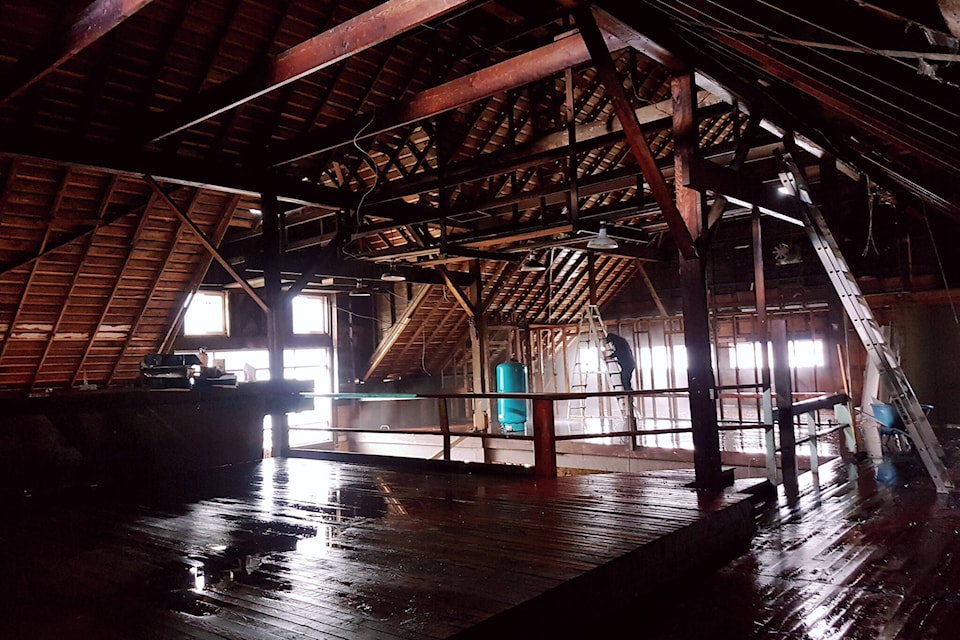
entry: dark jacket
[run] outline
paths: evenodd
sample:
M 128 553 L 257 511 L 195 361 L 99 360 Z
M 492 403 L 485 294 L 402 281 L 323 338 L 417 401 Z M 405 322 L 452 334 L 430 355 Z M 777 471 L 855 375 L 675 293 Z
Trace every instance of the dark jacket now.
M 610 343 L 614 350 L 611 356 L 617 360 L 623 370 L 633 370 L 636 366 L 636 361 L 631 349 L 629 342 L 624 338 L 616 334 L 611 334 L 606 335 L 606 340 Z

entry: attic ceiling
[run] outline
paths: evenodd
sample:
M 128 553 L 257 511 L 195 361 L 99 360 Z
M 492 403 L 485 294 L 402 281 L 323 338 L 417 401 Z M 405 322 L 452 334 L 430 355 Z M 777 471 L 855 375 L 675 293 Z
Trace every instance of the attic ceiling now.
M 282 217 L 285 279 L 305 284 L 325 277 L 374 279 L 390 265 L 399 266 L 411 280 L 434 283 L 409 325 L 435 327 L 444 349 L 466 340 L 468 314 L 451 293 L 480 273 L 482 313 L 540 323 L 569 321 L 589 297 L 587 265 L 592 263 L 601 304 L 632 285 L 642 263 L 668 260 L 677 252 L 666 221 L 633 155 L 569 9 L 581 2 L 542 0 L 253 1 L 249 0 L 0 0 L 0 388 L 15 390 L 133 382 L 143 355 L 169 347 L 185 300 L 215 259 L 205 245 L 220 247 L 218 259 L 252 282 L 263 275 L 263 230 L 257 213 L 277 198 Z M 697 71 L 700 151 L 711 162 L 727 166 L 746 144 L 751 179 L 776 181 L 777 133 L 790 132 L 835 156 L 850 176 L 866 175 L 902 200 L 958 220 L 958 30 L 934 0 L 911 3 L 848 1 L 790 3 L 789 9 L 751 0 L 662 2 L 594 2 L 594 16 L 648 145 L 667 182 L 673 178 L 671 77 L 680 67 Z M 422 368 L 423 360 L 399 348 L 370 364 L 396 374 Z M 602 220 L 621 245 L 613 252 L 586 251 Z M 524 273 L 519 264 L 529 253 L 552 267 L 546 272 Z M 424 336 L 397 336 L 397 344 L 414 344 Z

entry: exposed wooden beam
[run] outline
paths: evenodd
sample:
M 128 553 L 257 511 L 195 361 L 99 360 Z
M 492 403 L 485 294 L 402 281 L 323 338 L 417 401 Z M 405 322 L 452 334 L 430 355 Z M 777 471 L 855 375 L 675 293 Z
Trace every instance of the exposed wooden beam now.
M 29 386 L 30 390 L 35 390 L 37 382 L 56 340 L 57 334 L 63 322 L 67 316 L 71 301 L 87 262 L 90 250 L 94 243 L 95 232 L 90 237 L 81 251 L 80 259 L 75 270 L 68 290 L 64 298 L 64 303 L 52 328 L 40 360 L 35 369 Z M 103 218 L 116 188 L 118 180 L 115 175 L 110 180 L 98 210 L 96 230 L 100 228 L 100 222 Z
M 151 198 L 147 203 L 103 217 L 99 217 L 95 224 L 90 228 L 83 231 L 79 231 L 63 237 L 54 243 L 50 243 L 36 254 L 17 263 L 0 267 L 0 277 L 29 264 L 65 247 L 90 236 L 99 229 L 110 225 L 125 217 L 133 215 L 143 215 L 147 209 Z M 168 192 L 171 196 L 181 188 L 177 188 Z
M 164 138 L 240 105 L 379 44 L 449 12 L 469 5 L 477 0 L 389 0 L 288 50 L 200 95 L 194 102 L 161 117 L 160 121 L 150 135 L 154 141 Z
M 120 290 L 120 286 L 133 260 L 133 256 L 146 229 L 146 225 L 151 213 L 151 210 L 159 197 L 154 193 L 145 208 L 145 212 L 141 217 L 127 247 L 125 256 L 115 279 L 110 293 L 102 307 L 100 315 L 96 322 L 91 325 L 89 336 L 74 377 L 74 382 L 83 375 L 85 365 L 91 354 L 98 339 L 98 332 L 103 325 Z
M 205 253 L 192 277 L 188 287 L 182 290 L 172 314 L 168 320 L 166 333 L 158 348 L 158 353 L 166 353 L 170 351 L 182 325 L 187 309 L 187 303 L 199 289 L 214 259 L 211 254 Z M 227 232 L 236 207 L 235 200 L 231 199 L 221 219 L 213 233 L 212 240 L 218 247 Z
M 207 235 L 180 208 L 177 204 L 171 200 L 151 176 L 146 176 L 145 181 L 159 197 L 193 233 L 204 247 L 224 269 L 241 287 L 264 312 L 269 312 L 269 308 L 259 295 L 233 267 L 229 261 L 225 258 Z
M 689 176 L 684 177 L 684 186 L 690 187 L 698 191 L 709 191 L 752 205 L 759 206 L 762 210 L 799 220 L 800 214 L 794 199 L 784 197 L 778 190 L 778 186 L 764 184 L 754 181 L 731 169 L 706 160 L 692 160 Z
M 325 263 L 335 261 L 340 251 L 349 241 L 351 237 L 351 228 L 341 220 L 341 224 L 329 243 L 318 251 L 311 264 L 283 293 L 284 298 L 290 300 L 301 293 L 308 283 L 314 278 L 314 274 L 321 269 Z
M 748 156 L 754 136 L 759 128 L 761 118 L 754 116 L 749 119 L 746 129 L 740 139 L 734 157 L 728 168 L 737 172 L 741 170 Z M 722 217 L 724 210 L 729 202 L 725 196 L 721 195 L 716 198 L 707 214 L 706 224 L 708 230 L 712 230 Z M 735 123 L 734 126 L 739 128 L 739 123 Z
M 436 269 L 441 275 L 447 288 L 451 293 L 470 319 L 477 318 L 477 309 L 453 280 L 447 268 L 442 265 L 437 265 Z
M 640 275 L 658 310 L 661 317 L 665 318 L 669 316 L 656 289 L 645 268 L 643 262 L 638 260 L 635 264 Z
M 118 356 L 116 365 L 112 370 L 106 382 L 107 388 L 111 385 L 129 348 L 138 335 L 142 321 L 147 317 L 147 309 L 164 280 L 163 275 L 174 260 L 181 235 L 187 231 L 187 225 L 182 221 L 172 239 L 165 249 L 164 258 L 155 276 L 149 291 L 140 302 L 136 319 L 130 329 Z M 235 195 L 227 199 L 227 203 L 213 232 L 213 241 L 218 244 L 225 233 L 234 214 L 240 197 Z M 191 215 L 200 200 L 201 193 L 198 189 L 194 194 L 186 210 L 187 215 Z M 206 272 L 210 263 L 206 255 L 201 256 L 199 271 Z M 181 303 L 182 311 L 186 311 Z
M 688 364 L 688 398 L 694 447 L 694 466 L 697 486 L 704 489 L 719 490 L 723 485 L 719 437 L 717 426 L 716 386 L 712 363 L 709 312 L 704 258 L 699 255 L 688 255 L 680 252 L 680 275 L 685 344 Z M 695 114 L 695 90 L 692 72 L 673 76 L 670 87 L 674 100 L 674 139 L 675 183 L 677 205 L 685 227 L 694 243 L 699 243 L 705 230 L 704 200 L 702 193 L 683 184 L 699 149 L 699 129 Z
M 17 325 L 26 310 L 26 302 L 29 297 L 30 290 L 35 283 L 38 272 L 38 262 L 34 260 L 27 279 L 20 294 L 12 320 L 8 323 L 6 331 L 0 344 L 0 362 L 4 358 Z M 67 168 L 62 175 L 50 206 L 50 213 L 45 225 L 44 234 L 40 246 L 39 252 L 43 253 L 52 234 L 53 228 L 53 223 L 57 216 L 71 175 L 71 169 Z M 52 334 L 47 340 L 53 340 Z
M 284 165 L 361 139 L 365 139 L 395 128 L 448 111 L 495 94 L 528 84 L 590 60 L 590 55 L 581 37 L 570 35 L 548 45 L 424 91 L 401 103 L 397 103 L 372 115 L 331 126 L 295 142 L 277 146 L 269 158 L 269 165 L 274 167 Z M 602 36 L 605 47 L 622 48 L 622 44 L 614 36 Z
M 690 233 L 673 199 L 673 195 L 664 178 L 649 147 L 633 109 L 625 93 L 608 49 L 603 43 L 603 36 L 588 6 L 575 9 L 576 20 L 601 79 L 606 94 L 610 99 L 634 155 L 669 228 L 674 241 L 683 255 L 689 257 L 697 256 L 697 251 Z
M 25 159 L 94 170 L 140 179 L 148 175 L 167 183 L 259 197 L 266 190 L 274 190 L 282 201 L 303 205 L 313 205 L 332 210 L 354 207 L 357 199 L 348 192 L 295 179 L 268 175 L 267 173 L 155 153 L 147 153 L 106 145 L 88 145 L 82 149 L 64 144 L 60 138 L 29 132 L 16 132 L 4 131 L 0 138 L 0 156 Z
M 94 0 L 79 13 L 74 21 L 52 40 L 31 55 L 22 58 L 12 69 L 5 73 L 0 85 L 0 106 L 45 77 L 79 52 L 91 45 L 150 3 L 153 0 Z
M 549 163 L 568 156 L 571 152 L 568 131 L 561 131 L 548 134 L 536 140 L 500 151 L 486 154 L 479 158 L 461 161 L 445 167 L 444 180 L 450 185 L 477 180 L 534 165 Z M 437 189 L 439 185 L 439 171 L 428 171 L 384 186 L 380 192 L 364 203 L 368 211 L 379 213 L 382 203 Z M 576 143 L 573 148 L 577 152 L 613 144 L 623 139 L 622 127 L 618 119 L 612 122 L 600 121 L 577 125 L 575 135 Z M 645 137 L 672 127 L 672 100 L 665 100 L 654 104 L 646 105 L 635 110 L 636 117 L 643 129 Z M 730 110 L 718 98 L 705 91 L 698 93 L 698 104 L 703 107 L 700 114 L 706 117 L 715 117 Z

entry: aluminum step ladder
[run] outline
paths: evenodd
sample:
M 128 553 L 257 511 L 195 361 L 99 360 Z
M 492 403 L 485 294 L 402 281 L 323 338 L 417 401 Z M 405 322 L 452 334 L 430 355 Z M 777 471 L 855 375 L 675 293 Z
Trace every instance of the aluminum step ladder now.
M 606 331 L 598 306 L 589 304 L 581 312 L 577 337 L 577 358 L 574 365 L 570 391 L 586 394 L 592 385 L 599 392 L 623 390 L 622 371 L 618 362 L 607 355 Z M 609 400 L 605 398 L 597 398 L 598 416 L 588 416 L 588 399 L 572 400 L 568 405 L 568 418 L 609 417 Z M 627 405 L 628 397 L 617 397 L 621 415 L 632 422 L 636 413 L 635 408 Z M 596 353 L 596 362 L 582 362 L 585 353 Z
M 948 493 L 954 486 L 948 475 L 943 461 L 944 452 L 913 389 L 900 366 L 898 357 L 890 347 L 843 256 L 818 207 L 814 204 L 805 175 L 788 152 L 782 158 L 785 170 L 780 176 L 784 186 L 796 195 L 806 232 L 870 358 L 877 367 L 889 393 L 889 403 L 895 408 L 939 493 Z

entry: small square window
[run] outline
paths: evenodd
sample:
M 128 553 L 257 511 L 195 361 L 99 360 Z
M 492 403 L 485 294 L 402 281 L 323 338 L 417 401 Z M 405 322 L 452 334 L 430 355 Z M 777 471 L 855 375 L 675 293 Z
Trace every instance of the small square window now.
M 330 332 L 330 307 L 328 298 L 324 296 L 295 296 L 292 301 L 291 306 L 293 333 L 298 334 L 322 334 Z
M 195 294 L 189 302 L 184 318 L 184 335 L 227 335 L 227 317 L 226 294 L 219 292 L 200 292 Z

